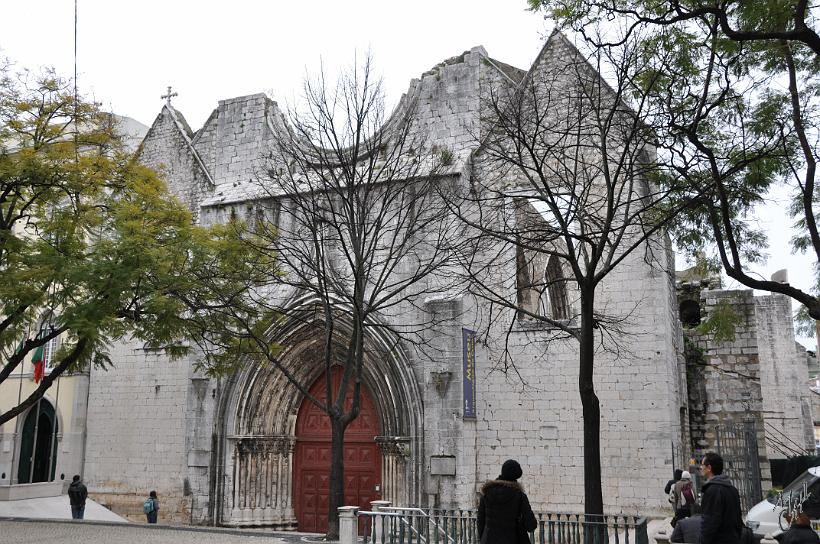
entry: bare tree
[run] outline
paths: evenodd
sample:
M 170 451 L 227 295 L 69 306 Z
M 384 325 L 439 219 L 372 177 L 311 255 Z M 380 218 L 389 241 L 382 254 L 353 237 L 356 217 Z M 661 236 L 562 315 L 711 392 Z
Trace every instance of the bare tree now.
M 341 75 L 335 85 L 329 85 L 323 73 L 304 84 L 304 104 L 281 121 L 268 164 L 268 175 L 259 181 L 263 199 L 276 209 L 277 221 L 259 220 L 254 238 L 247 241 L 261 257 L 275 255 L 278 264 L 277 281 L 289 294 L 285 302 L 273 292 L 259 292 L 258 303 L 283 319 L 303 321 L 321 341 L 325 383 L 323 398 L 310 395 L 310 383 L 289 371 L 269 344 L 271 328 L 243 327 L 243 351 L 284 373 L 288 380 L 329 418 L 332 433 L 328 538 L 338 537 L 338 507 L 344 504 L 344 468 L 343 447 L 346 428 L 358 417 L 369 334 L 376 328 L 386 329 L 397 343 L 423 349 L 428 330 L 435 325 L 435 317 L 423 307 L 425 299 L 451 290 L 443 270 L 448 264 L 457 229 L 461 228 L 456 218 L 448 215 L 437 191 L 452 181 L 438 174 L 439 159 L 425 145 L 423 133 L 416 125 L 414 97 L 406 97 L 387 121 L 381 82 L 373 76 L 371 58 Z M 330 374 L 333 366 L 341 367 L 341 382 L 336 387 Z
M 492 319 L 507 326 L 509 332 L 515 327 L 535 326 L 543 339 L 578 341 L 579 391 L 583 409 L 585 512 L 593 517 L 603 514 L 600 454 L 600 408 L 595 389 L 596 350 L 625 348 L 620 338 L 631 316 L 611 314 L 597 305 L 601 283 L 630 257 L 661 268 L 667 257 L 663 226 L 669 215 L 656 207 L 662 195 L 651 181 L 657 173 L 653 160 L 655 139 L 648 102 L 630 102 L 636 66 L 640 61 L 632 44 L 623 45 L 618 56 L 585 58 L 561 34 L 554 32 L 539 59 L 520 84 L 490 93 L 486 100 L 485 135 L 475 159 L 474 187 L 451 204 L 458 215 L 473 228 L 468 249 L 460 254 L 474 293 L 501 310 Z M 513 359 L 507 356 L 505 371 L 515 367 Z M 609 87 L 602 77 L 603 69 L 613 83 Z
M 635 89 L 659 107 L 659 159 L 668 165 L 666 173 L 681 190 L 673 194 L 677 200 L 691 199 L 693 205 L 678 220 L 675 234 L 677 245 L 691 254 L 709 252 L 714 269 L 723 268 L 729 277 L 748 287 L 787 295 L 802 305 L 803 333 L 812 334 L 820 314 L 820 231 L 817 220 L 817 164 L 820 153 L 817 122 L 818 90 L 816 83 L 820 56 L 817 6 L 803 0 L 776 2 L 753 0 L 723 0 L 699 2 L 657 2 L 610 0 L 529 0 L 530 6 L 555 17 L 558 24 L 576 30 L 593 48 L 610 49 L 637 34 L 642 34 L 645 63 L 665 66 L 665 84 L 651 89 Z M 815 274 L 814 284 L 807 287 L 760 278 L 752 269 L 754 264 L 765 261 L 766 235 L 755 223 L 755 211 L 780 187 L 790 192 L 789 214 L 794 218 L 793 250 L 811 255 Z M 618 35 L 602 36 L 591 30 L 603 18 L 625 31 Z

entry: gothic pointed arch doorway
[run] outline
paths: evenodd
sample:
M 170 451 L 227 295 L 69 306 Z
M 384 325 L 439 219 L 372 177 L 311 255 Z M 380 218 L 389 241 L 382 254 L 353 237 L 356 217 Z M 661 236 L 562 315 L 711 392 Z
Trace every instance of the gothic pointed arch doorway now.
M 55 438 L 57 434 L 57 422 L 52 404 L 43 398 L 27 412 L 22 428 L 20 446 L 20 457 L 17 482 L 21 484 L 52 481 L 56 470 L 57 442 Z
M 327 514 L 325 492 L 320 492 L 322 482 L 309 481 L 307 471 L 311 464 L 318 466 L 329 461 L 330 436 L 328 418 L 320 409 L 312 412 L 300 387 L 295 386 L 294 381 L 313 391 L 316 398 L 324 398 L 324 337 L 317 333 L 317 323 L 307 319 L 316 314 L 314 304 L 306 303 L 302 317 L 296 309 L 289 312 L 295 317 L 282 321 L 271 333 L 271 341 L 283 346 L 277 365 L 246 365 L 228 381 L 220 397 L 216 420 L 218 450 L 214 452 L 215 475 L 213 488 L 214 520 L 219 525 L 270 527 L 286 530 L 311 527 L 320 532 Z M 354 504 L 367 504 L 369 497 L 376 498 L 375 485 L 380 484 L 380 498 L 399 506 L 420 504 L 423 469 L 423 403 L 420 385 L 400 340 L 392 336 L 386 328 L 375 327 L 366 335 L 362 382 L 366 392 L 358 422 L 350 425 L 345 438 L 366 448 L 348 448 L 346 466 L 354 466 L 355 457 L 372 458 L 368 475 L 357 480 L 352 472 L 345 473 L 348 489 L 359 488 Z M 308 488 L 315 491 L 312 510 L 318 522 L 300 521 L 309 509 L 302 498 Z M 340 338 L 351 333 L 347 323 L 341 318 L 336 324 Z M 326 460 L 322 460 L 321 444 L 325 440 L 327 448 Z M 327 421 L 326 436 L 317 427 Z M 330 476 L 328 467 L 322 471 L 323 478 Z M 307 451 L 312 443 L 314 452 Z
M 306 397 L 299 408 L 296 426 L 296 445 L 294 455 L 294 506 L 299 530 L 306 532 L 326 532 L 331 461 L 331 430 L 328 416 Z M 356 505 L 363 509 L 369 509 L 371 501 L 379 499 L 381 486 L 381 453 L 375 437 L 380 436 L 379 419 L 371 394 L 363 383 L 360 396 L 360 414 L 346 429 L 343 454 L 344 462 L 344 473 L 345 505 Z M 311 395 L 319 399 L 324 399 L 326 379 L 322 374 L 309 389 Z M 335 365 L 332 369 L 332 390 L 337 391 L 341 382 L 342 368 Z M 352 404 L 352 384 L 348 388 L 346 399 L 346 409 Z

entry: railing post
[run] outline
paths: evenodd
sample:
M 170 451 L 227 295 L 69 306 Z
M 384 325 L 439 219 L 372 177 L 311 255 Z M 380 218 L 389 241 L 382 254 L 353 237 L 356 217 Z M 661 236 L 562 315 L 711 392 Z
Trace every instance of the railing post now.
M 374 516 L 373 525 L 373 544 L 385 544 L 386 535 L 384 523 L 384 516 L 378 515 L 381 512 L 392 505 L 391 501 L 387 500 L 370 501 L 372 511 L 377 514 Z
M 647 518 L 643 517 L 643 518 L 636 519 L 635 526 L 635 544 L 649 544 L 648 531 L 648 522 Z
M 359 508 L 355 506 L 343 506 L 338 508 L 339 518 L 339 544 L 356 544 L 358 537 L 358 512 Z

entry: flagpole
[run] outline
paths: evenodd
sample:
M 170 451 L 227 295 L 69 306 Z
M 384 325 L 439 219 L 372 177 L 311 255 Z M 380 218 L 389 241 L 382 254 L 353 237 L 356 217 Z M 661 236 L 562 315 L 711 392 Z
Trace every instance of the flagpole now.
M 13 444 L 11 466 L 11 473 L 9 477 L 9 482 L 12 483 L 14 482 L 15 467 L 14 463 L 17 452 L 18 436 L 19 432 L 18 431 L 20 421 L 19 415 L 14 417 L 15 427 L 13 437 Z M 18 393 L 17 406 L 19 406 L 21 402 L 21 392 L 23 380 L 23 368 L 25 365 L 25 358 L 19 362 L 20 372 L 18 383 Z M 28 331 L 26 337 L 23 341 L 24 343 L 28 338 Z M 17 479 L 19 483 L 19 477 Z
M 57 376 L 57 382 L 55 400 L 53 413 L 52 430 L 52 436 L 49 448 L 49 466 L 47 476 L 47 481 L 54 481 L 53 470 L 56 459 L 57 449 L 56 438 L 57 440 L 57 428 L 59 403 L 60 383 L 60 376 Z M 47 364 L 46 360 L 43 365 Z
M 34 431 L 34 439 L 32 449 L 32 455 L 30 459 L 30 472 L 29 479 L 28 483 L 33 483 L 33 476 L 36 458 L 37 456 L 37 448 L 39 421 L 41 399 L 38 399 L 37 404 L 35 424 Z

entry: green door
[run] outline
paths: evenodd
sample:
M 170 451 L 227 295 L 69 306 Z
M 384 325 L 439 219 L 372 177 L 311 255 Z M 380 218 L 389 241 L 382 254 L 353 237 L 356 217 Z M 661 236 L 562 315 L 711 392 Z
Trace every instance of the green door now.
M 18 484 L 53 481 L 56 468 L 56 456 L 57 452 L 56 443 L 56 421 L 53 406 L 47 401 L 41 399 L 38 411 L 37 404 L 28 411 L 23 427 L 20 445 L 20 459 L 18 473 Z

